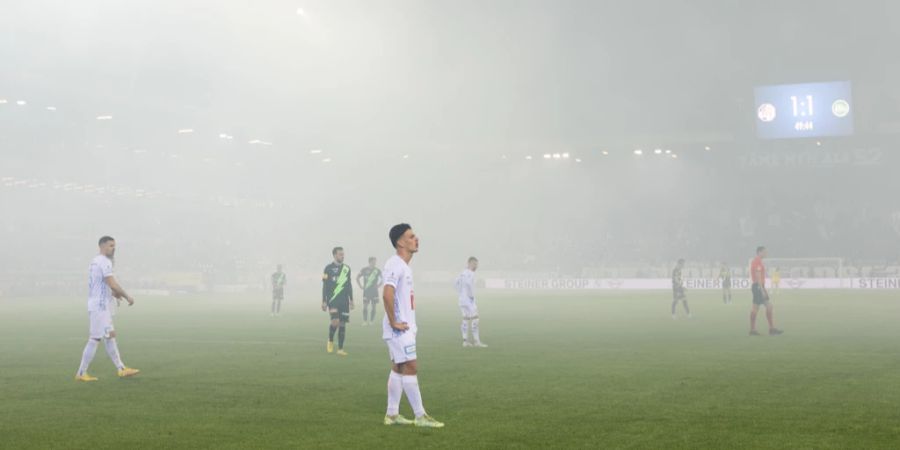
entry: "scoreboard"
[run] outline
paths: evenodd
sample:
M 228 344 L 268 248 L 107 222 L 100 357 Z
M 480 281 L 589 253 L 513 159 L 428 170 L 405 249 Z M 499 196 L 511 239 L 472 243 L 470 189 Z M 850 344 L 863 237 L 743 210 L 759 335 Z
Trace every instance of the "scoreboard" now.
M 755 89 L 755 104 L 757 136 L 762 139 L 774 139 L 852 135 L 854 131 L 851 86 L 849 81 L 762 86 Z

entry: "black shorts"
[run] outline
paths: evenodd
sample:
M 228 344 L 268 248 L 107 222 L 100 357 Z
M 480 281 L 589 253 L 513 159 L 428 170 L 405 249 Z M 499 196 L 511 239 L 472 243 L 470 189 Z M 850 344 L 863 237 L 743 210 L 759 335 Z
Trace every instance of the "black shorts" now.
M 732 282 L 729 280 L 725 280 L 722 284 L 723 289 L 730 289 L 732 286 Z
M 758 283 L 754 283 L 751 288 L 753 296 L 753 304 L 758 305 L 764 305 L 768 303 L 769 299 L 767 294 Z
M 673 299 L 677 301 L 678 300 L 684 300 L 685 298 L 685 292 L 683 288 L 681 287 L 673 287 Z
M 365 304 L 376 304 L 380 301 L 379 300 L 377 293 L 376 294 L 370 295 L 365 295 L 363 299 Z
M 284 298 L 284 290 L 282 289 L 274 289 L 273 292 L 272 297 L 273 295 L 273 300 L 283 300 Z
M 349 311 L 339 310 L 335 311 L 331 309 L 330 314 L 331 320 L 339 320 L 342 322 L 346 323 L 350 321 L 350 316 Z
M 330 315 L 331 320 L 339 320 L 346 323 L 350 321 L 350 314 L 349 301 L 336 301 L 329 304 L 328 308 Z

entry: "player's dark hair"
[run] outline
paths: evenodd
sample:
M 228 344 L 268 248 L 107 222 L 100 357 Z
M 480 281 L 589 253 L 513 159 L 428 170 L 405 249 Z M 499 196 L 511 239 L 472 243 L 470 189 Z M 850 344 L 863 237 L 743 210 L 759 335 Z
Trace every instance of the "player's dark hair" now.
M 397 242 L 407 230 L 411 229 L 410 225 L 405 223 L 401 223 L 394 226 L 390 229 L 389 236 L 392 245 L 395 249 L 397 246 Z
M 474 261 L 478 261 L 479 260 L 475 257 L 473 256 L 468 258 L 468 262 L 470 263 Z
M 376 257 L 372 256 L 374 257 L 369 257 L 368 260 L 369 262 L 373 262 L 376 261 Z
M 682 258 L 683 259 L 678 259 L 677 263 L 680 264 L 684 264 L 685 262 L 686 261 Z
M 339 247 L 334 247 L 332 251 L 332 255 L 334 256 L 338 253 L 337 252 L 345 250 L 342 248 L 344 247 L 337 246 Z
M 110 241 L 115 241 L 115 239 L 113 237 L 109 236 L 104 236 L 99 239 L 98 246 L 101 246 Z
M 765 246 L 758 246 L 756 250 L 757 255 L 758 254 L 765 250 Z

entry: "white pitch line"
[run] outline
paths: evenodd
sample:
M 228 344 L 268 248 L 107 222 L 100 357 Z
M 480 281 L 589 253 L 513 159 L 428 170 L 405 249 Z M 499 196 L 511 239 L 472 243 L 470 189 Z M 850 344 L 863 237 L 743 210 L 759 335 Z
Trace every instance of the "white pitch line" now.
M 199 340 L 181 339 L 159 338 L 126 338 L 126 342 L 140 342 L 161 343 L 184 344 L 219 345 L 295 345 L 302 342 L 309 342 L 322 343 L 325 339 L 307 338 L 299 338 L 295 341 L 271 341 L 249 340 Z M 353 344 L 354 347 L 367 347 L 372 343 L 362 343 L 362 346 L 358 342 Z M 68 337 L 67 340 L 77 340 L 81 341 L 85 338 Z

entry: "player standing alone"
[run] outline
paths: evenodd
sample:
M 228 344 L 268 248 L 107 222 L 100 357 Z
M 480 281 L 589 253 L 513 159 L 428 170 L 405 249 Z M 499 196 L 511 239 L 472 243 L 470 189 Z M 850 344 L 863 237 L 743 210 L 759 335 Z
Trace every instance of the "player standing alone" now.
M 338 330 L 338 349 L 336 353 L 341 356 L 348 356 L 343 349 L 346 333 L 346 325 L 350 318 L 350 311 L 353 307 L 353 293 L 350 267 L 344 264 L 344 251 L 342 247 L 335 247 L 332 252 L 334 261 L 324 268 L 323 279 L 322 310 L 330 312 L 330 319 L 329 336 L 326 347 L 328 353 L 334 352 L 334 334 Z
M 118 370 L 118 377 L 128 377 L 138 374 L 139 370 L 126 367 L 121 359 L 117 345 L 115 332 L 112 320 L 114 305 L 112 301 L 114 296 L 117 301 L 124 298 L 130 306 L 134 304 L 134 299 L 124 291 L 117 281 L 113 273 L 113 261 L 115 253 L 115 241 L 112 237 L 104 236 L 99 241 L 100 253 L 92 260 L 89 271 L 89 291 L 88 308 L 90 324 L 89 331 L 89 339 L 83 352 L 81 363 L 75 378 L 78 381 L 90 382 L 99 380 L 88 374 L 88 368 L 95 355 L 100 339 L 104 339 L 104 344 L 108 355 Z
M 727 264 L 723 261 L 720 271 L 719 277 L 721 281 L 722 285 L 723 301 L 726 304 L 732 304 L 732 276 L 731 271 Z
M 488 347 L 480 341 L 479 322 L 479 315 L 475 299 L 474 290 L 475 271 L 478 269 L 478 259 L 471 256 L 468 260 L 468 266 L 457 278 L 455 284 L 462 316 L 461 330 L 463 339 L 463 347 Z M 471 328 L 472 341 L 468 340 L 468 335 Z
M 689 308 L 685 293 L 684 282 L 682 273 L 685 262 L 685 259 L 679 259 L 673 271 L 672 277 L 673 297 L 673 301 L 671 307 L 672 318 L 677 319 L 676 309 L 679 302 L 682 302 L 688 318 L 693 318 Z
M 417 377 L 416 335 L 417 331 L 413 280 L 413 274 L 409 264 L 413 256 L 418 251 L 419 240 L 408 224 L 398 224 L 391 228 L 388 236 L 397 253 L 386 261 L 383 272 L 384 278 L 383 300 L 386 313 L 383 320 L 383 338 L 388 348 L 392 364 L 387 386 L 388 401 L 384 425 L 401 425 L 414 424 L 419 427 L 429 427 L 439 428 L 445 425 L 428 416 L 424 408 Z M 404 391 L 415 415 L 415 421 L 411 421 L 399 414 L 400 402 Z
M 766 316 L 769 328 L 769 335 L 773 336 L 782 334 L 784 332 L 774 326 L 773 312 L 774 308 L 770 301 L 769 295 L 766 289 L 765 284 L 766 274 L 763 259 L 767 257 L 767 249 L 763 246 L 757 247 L 757 255 L 751 262 L 751 272 L 753 303 L 750 318 L 751 329 L 749 334 L 752 336 L 758 336 L 760 335 L 756 329 L 756 322 L 759 306 L 763 304 L 766 308 Z
M 371 257 L 368 259 L 369 265 L 361 270 L 358 275 L 356 280 L 360 288 L 363 292 L 364 307 L 363 312 L 363 326 L 374 323 L 379 294 L 379 289 L 383 284 L 382 271 L 376 267 L 376 257 Z M 368 311 L 371 306 L 371 312 Z
M 286 277 L 282 269 L 282 265 L 279 264 L 275 273 L 271 276 L 273 292 L 273 297 L 271 309 L 271 314 L 274 318 L 275 315 L 280 315 L 281 304 L 284 298 L 284 287 L 286 283 Z

